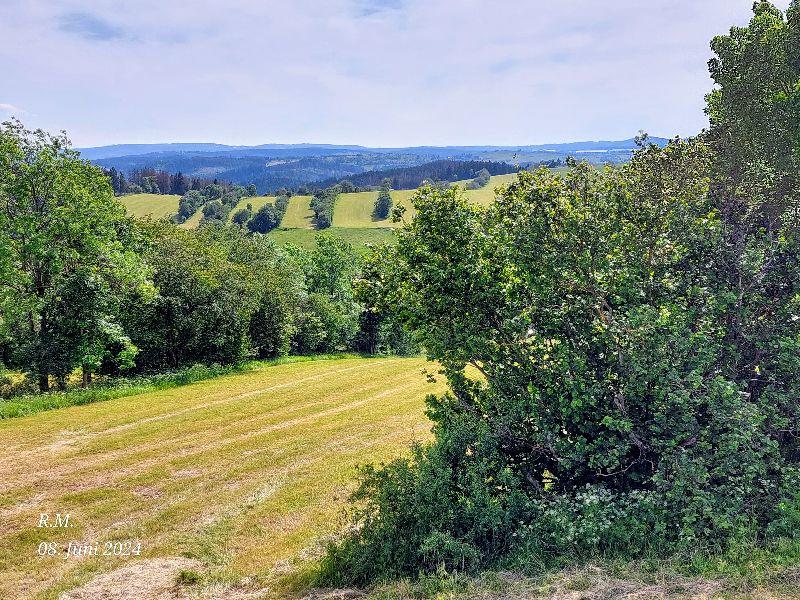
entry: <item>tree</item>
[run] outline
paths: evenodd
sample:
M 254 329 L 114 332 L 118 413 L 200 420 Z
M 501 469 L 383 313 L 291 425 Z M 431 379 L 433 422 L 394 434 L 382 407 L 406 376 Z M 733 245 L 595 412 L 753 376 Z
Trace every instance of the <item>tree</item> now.
M 343 180 L 338 183 L 341 193 L 352 193 L 357 191 L 356 187 L 351 181 L 347 180 Z
M 248 346 L 247 335 L 251 316 L 258 306 L 258 278 L 263 276 L 253 264 L 243 269 L 233 258 L 243 255 L 246 242 L 238 229 L 211 225 L 190 231 L 162 222 L 144 224 L 147 240 L 144 257 L 152 273 L 153 288 L 134 292 L 125 300 L 124 327 L 139 350 L 137 365 L 140 369 L 178 368 L 196 362 L 231 364 L 241 360 L 246 354 Z
M 214 222 L 219 223 L 225 223 L 230 212 L 229 205 L 224 203 L 220 200 L 212 200 L 204 205 L 202 211 L 203 216 L 200 223 Z
M 286 195 L 280 195 L 275 198 L 274 207 L 279 223 L 281 222 L 285 214 L 289 204 L 290 200 L 290 196 Z
M 279 225 L 280 221 L 275 211 L 274 207 L 270 204 L 266 204 L 256 212 L 246 225 L 250 231 L 264 234 L 270 232 Z
M 390 180 L 384 180 L 382 184 L 374 206 L 373 213 L 374 219 L 381 220 L 387 219 L 391 210 L 393 204 L 390 192 Z
M 189 189 L 189 184 L 186 178 L 180 171 L 175 174 L 171 186 L 171 190 L 173 194 L 182 195 L 186 194 Z
M 307 294 L 298 314 L 297 330 L 293 340 L 293 350 L 300 353 L 321 352 L 336 352 L 352 348 L 358 332 L 361 307 L 355 300 L 352 285 L 359 272 L 360 264 L 358 256 L 352 246 L 339 236 L 328 234 L 319 234 L 316 247 L 311 253 L 298 248 L 289 249 L 296 263 L 305 275 L 305 289 Z
M 630 165 L 599 171 L 573 160 L 568 175 L 522 172 L 487 210 L 471 206 L 457 190 L 424 189 L 414 200 L 416 218 L 402 231 L 379 305 L 393 305 L 449 379 L 450 393 L 427 401 L 436 439 L 414 449 L 412 458 L 364 471 L 354 533 L 328 555 L 329 573 L 355 581 L 422 570 L 476 568 L 515 554 L 541 564 L 558 564 L 574 556 L 643 556 L 655 549 L 664 554 L 725 551 L 743 539 L 763 540 L 781 530 L 796 535 L 783 515 L 797 500 L 800 376 L 800 220 L 798 119 L 800 4 L 793 0 L 787 19 L 768 2 L 756 3 L 752 23 L 714 40 L 710 70 L 717 87 L 708 97 L 709 133 L 688 141 L 674 140 L 662 149 L 643 139 Z
M 190 190 L 180 199 L 179 204 L 178 211 L 174 218 L 177 223 L 183 223 L 188 219 L 202 206 L 205 201 L 205 198 L 201 192 L 197 190 Z
M 331 226 L 332 222 L 334 206 L 338 195 L 338 187 L 335 186 L 315 192 L 309 205 L 315 215 L 314 219 L 317 229 L 324 229 Z
M 491 175 L 487 169 L 484 168 L 477 172 L 474 178 L 467 184 L 466 189 L 479 189 L 485 187 L 489 183 Z
M 235 212 L 232 218 L 233 223 L 240 226 L 244 226 L 251 218 L 253 213 L 252 208 L 252 204 L 248 203 L 246 207 Z
M 17 120 L 0 125 L 0 308 L 3 328 L 11 330 L 16 341 L 16 360 L 21 368 L 38 379 L 40 391 L 48 391 L 50 375 L 56 375 L 62 382 L 75 367 L 83 365 L 86 372 L 96 366 L 100 345 L 113 327 L 115 298 L 120 291 L 136 280 L 139 268 L 136 256 L 124 243 L 127 222 L 124 209 L 114 198 L 112 188 L 100 169 L 80 160 L 64 135 L 52 136 L 40 131 L 28 131 Z
M 257 194 L 257 189 L 255 185 L 255 184 L 250 183 L 246 188 L 246 196 L 249 197 L 255 197 Z
M 395 266 L 392 260 L 393 256 L 391 247 L 386 244 L 369 248 L 353 284 L 354 297 L 362 308 L 359 320 L 359 333 L 356 345 L 360 351 L 370 354 L 392 354 L 409 355 L 418 352 L 419 348 L 415 345 L 410 333 L 399 320 L 393 305 L 384 304 L 383 300 L 386 296 L 386 282 L 392 280 L 392 272 Z

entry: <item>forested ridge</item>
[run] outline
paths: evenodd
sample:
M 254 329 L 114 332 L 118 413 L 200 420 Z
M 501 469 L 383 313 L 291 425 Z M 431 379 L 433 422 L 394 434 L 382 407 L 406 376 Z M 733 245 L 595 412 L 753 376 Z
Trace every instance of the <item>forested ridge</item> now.
M 343 180 L 329 179 L 312 184 L 323 188 L 346 182 L 358 189 L 373 189 L 378 187 L 388 180 L 391 189 L 416 189 L 425 182 L 452 182 L 474 178 L 479 171 L 486 170 L 490 176 L 513 173 L 519 170 L 517 166 L 502 162 L 482 161 L 438 160 L 417 166 L 366 172 L 351 176 Z

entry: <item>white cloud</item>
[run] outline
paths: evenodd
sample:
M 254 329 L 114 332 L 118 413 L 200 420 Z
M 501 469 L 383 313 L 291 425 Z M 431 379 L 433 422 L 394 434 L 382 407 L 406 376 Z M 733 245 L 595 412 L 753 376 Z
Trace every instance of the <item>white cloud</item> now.
M 292 2 L 137 0 L 0 0 L 0 64 L 5 89 L 41 119 L 30 125 L 69 131 L 77 145 L 158 141 L 213 141 L 247 143 L 312 141 L 377 145 L 442 144 L 517 144 L 580 139 L 629 137 L 644 128 L 654 135 L 692 134 L 704 126 L 703 95 L 711 86 L 706 69 L 710 38 L 748 20 L 753 0 L 611 0 L 569 0 L 559 3 L 462 0 L 296 0 Z
M 8 103 L 4 103 L 0 102 L 0 111 L 5 112 L 11 114 L 24 114 L 25 111 L 18 107 L 12 104 Z

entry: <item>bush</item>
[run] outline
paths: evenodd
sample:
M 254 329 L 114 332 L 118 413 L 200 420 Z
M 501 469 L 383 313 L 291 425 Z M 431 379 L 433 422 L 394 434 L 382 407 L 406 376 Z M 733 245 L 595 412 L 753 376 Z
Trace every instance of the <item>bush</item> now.
M 768 224 L 725 220 L 731 196 L 710 185 L 717 154 L 704 140 L 673 141 L 665 148 L 643 145 L 628 166 L 600 171 L 577 163 L 567 175 L 521 173 L 488 210 L 472 207 L 458 190 L 422 189 L 414 200 L 416 218 L 402 232 L 379 306 L 392 306 L 447 375 L 452 393 L 427 399 L 436 439 L 415 451 L 413 458 L 366 470 L 356 495 L 353 532 L 329 551 L 322 580 L 339 583 L 364 583 L 376 578 L 437 570 L 472 570 L 523 557 L 549 566 L 600 556 L 630 557 L 726 553 L 739 541 L 786 533 L 794 523 L 794 488 L 800 460 L 795 434 L 800 428 L 798 405 L 800 356 L 797 289 L 781 282 L 800 281 L 800 231 L 789 217 Z M 731 238 L 748 250 L 733 255 Z
M 480 189 L 484 187 L 489 183 L 491 175 L 488 170 L 484 168 L 479 171 L 476 175 L 475 178 L 468 182 L 465 188 L 472 190 L 476 189 Z
M 262 234 L 270 232 L 279 225 L 280 220 L 272 205 L 266 204 L 257 211 L 247 224 L 248 229 L 252 232 L 262 233 Z

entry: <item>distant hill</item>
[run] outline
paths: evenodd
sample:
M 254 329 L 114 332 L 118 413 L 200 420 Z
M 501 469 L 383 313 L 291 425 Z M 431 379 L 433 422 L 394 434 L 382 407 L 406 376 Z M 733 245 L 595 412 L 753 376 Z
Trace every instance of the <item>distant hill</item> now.
M 208 143 L 125 144 L 81 149 L 82 156 L 105 168 L 113 168 L 126 173 L 149 168 L 201 178 L 215 178 L 244 185 L 255 183 L 260 194 L 274 192 L 282 187 L 292 188 L 317 182 L 356 178 L 367 172 L 409 168 L 440 160 L 467 161 L 487 161 L 525 167 L 545 161 L 563 160 L 572 155 L 596 164 L 627 162 L 635 145 L 635 139 L 615 141 L 590 141 L 518 146 L 426 146 L 402 148 L 372 148 L 350 145 L 316 144 L 266 144 L 254 146 L 236 146 Z M 654 137 L 649 141 L 662 145 L 667 144 L 667 139 Z
M 79 148 L 83 157 L 90 160 L 162 153 L 235 153 L 243 155 L 262 154 L 269 154 L 302 156 L 336 154 L 345 152 L 368 153 L 389 153 L 445 156 L 467 154 L 478 154 L 497 151 L 535 151 L 568 152 L 631 150 L 636 147 L 634 137 L 625 140 L 609 141 L 585 141 L 531 145 L 507 146 L 478 145 L 474 146 L 428 146 L 406 147 L 370 147 L 355 145 L 315 144 L 310 143 L 288 144 L 265 144 L 250 146 L 237 146 L 214 143 L 165 143 L 143 144 L 122 144 L 84 148 Z M 650 142 L 664 145 L 669 141 L 665 138 L 651 137 Z

